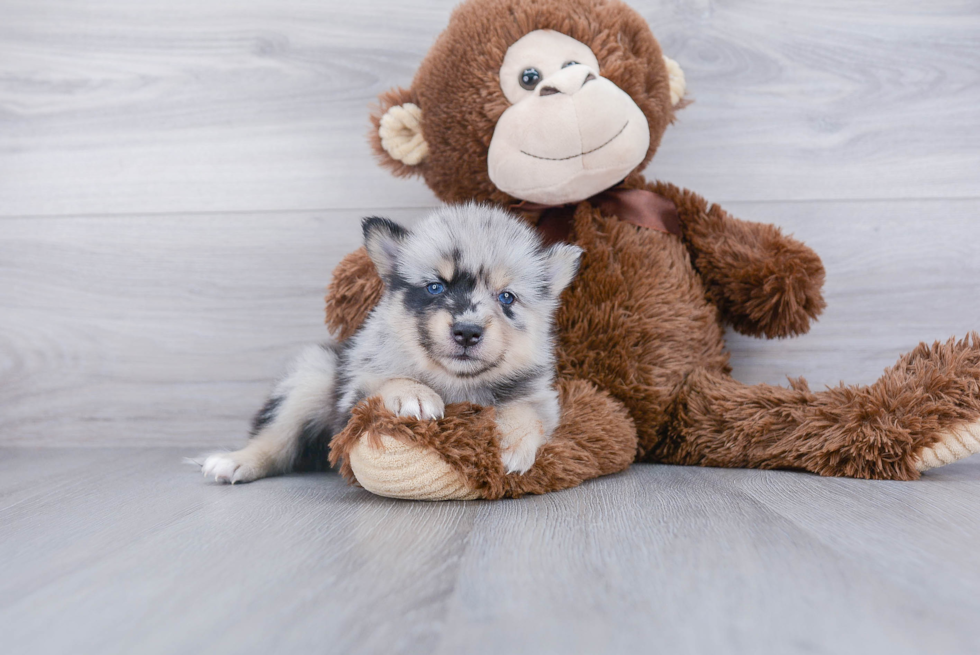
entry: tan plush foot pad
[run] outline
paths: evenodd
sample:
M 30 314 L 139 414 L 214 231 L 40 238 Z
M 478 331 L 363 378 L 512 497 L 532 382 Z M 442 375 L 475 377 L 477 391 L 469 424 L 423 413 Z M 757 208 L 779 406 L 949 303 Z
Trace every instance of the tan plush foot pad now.
M 348 452 L 350 466 L 357 481 L 363 488 L 375 494 L 388 497 L 421 500 L 473 500 L 482 497 L 478 491 L 468 487 L 463 476 L 441 459 L 437 453 L 430 448 L 404 442 L 383 434 L 379 439 L 381 447 L 372 444 L 375 440 L 367 436 L 362 437 Z
M 965 424 L 941 434 L 939 441 L 923 450 L 915 466 L 920 472 L 952 463 L 980 451 L 980 422 Z

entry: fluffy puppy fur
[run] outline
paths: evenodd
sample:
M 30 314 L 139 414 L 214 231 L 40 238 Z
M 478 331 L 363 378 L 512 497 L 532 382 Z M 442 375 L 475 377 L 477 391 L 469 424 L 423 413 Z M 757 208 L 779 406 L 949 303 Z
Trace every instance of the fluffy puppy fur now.
M 575 276 L 582 249 L 562 243 L 545 249 L 537 232 L 504 211 L 487 205 L 471 204 L 440 209 L 409 231 L 384 217 L 363 220 L 365 247 L 385 285 L 379 303 L 354 336 L 340 344 L 332 342 L 305 350 L 254 420 L 251 441 L 240 451 L 210 455 L 203 465 L 204 474 L 226 482 L 244 482 L 309 464 L 323 464 L 328 438 L 344 429 L 356 404 L 377 395 L 389 411 L 399 416 L 425 420 L 443 418 L 446 404 L 467 403 L 494 407 L 503 463 L 508 472 L 523 473 L 532 467 L 538 447 L 546 443 L 559 422 L 559 399 L 554 384 L 553 320 L 561 293 Z

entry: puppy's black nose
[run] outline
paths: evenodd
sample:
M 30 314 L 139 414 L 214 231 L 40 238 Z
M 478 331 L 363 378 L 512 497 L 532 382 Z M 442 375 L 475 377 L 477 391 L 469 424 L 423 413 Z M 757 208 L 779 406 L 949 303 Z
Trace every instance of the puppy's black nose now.
M 453 325 L 452 331 L 455 342 L 465 347 L 476 345 L 481 340 L 482 336 L 483 328 L 477 325 L 469 323 L 458 323 Z

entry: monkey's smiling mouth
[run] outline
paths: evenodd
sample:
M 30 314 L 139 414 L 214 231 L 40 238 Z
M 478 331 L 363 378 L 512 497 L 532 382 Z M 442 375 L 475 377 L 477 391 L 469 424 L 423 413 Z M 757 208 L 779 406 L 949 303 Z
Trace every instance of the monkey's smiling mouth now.
M 537 155 L 521 150 L 521 153 L 533 158 L 550 161 L 564 161 L 587 155 L 597 151 L 603 148 L 613 141 L 624 132 L 629 123 L 628 119 L 617 133 L 600 145 L 587 151 L 578 154 L 565 157 L 546 157 Z

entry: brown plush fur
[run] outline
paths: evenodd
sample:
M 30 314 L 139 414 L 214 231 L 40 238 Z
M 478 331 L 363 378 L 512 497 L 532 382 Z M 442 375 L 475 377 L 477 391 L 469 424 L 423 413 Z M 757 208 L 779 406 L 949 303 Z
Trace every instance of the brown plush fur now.
M 383 285 L 365 248 L 362 247 L 344 257 L 339 264 L 328 288 L 326 298 L 326 323 L 330 331 L 339 340 L 345 340 L 354 334 L 380 299 L 383 291 Z
M 682 219 L 683 239 L 692 257 L 692 263 L 706 285 L 709 297 L 722 313 L 727 323 L 742 334 L 772 338 L 794 336 L 807 332 L 811 323 L 826 306 L 821 294 L 825 273 L 820 257 L 802 243 L 786 237 L 775 226 L 735 220 L 717 205 L 710 205 L 697 194 L 660 181 L 649 188 L 674 202 Z
M 534 467 L 525 475 L 506 475 L 500 460 L 498 435 L 492 408 L 483 408 L 469 404 L 447 406 L 446 417 L 437 421 L 425 421 L 396 417 L 384 410 L 381 398 L 372 398 L 357 407 L 346 429 L 332 441 L 330 459 L 332 465 L 340 464 L 340 471 L 351 483 L 356 481 L 345 456 L 364 434 L 369 438 L 384 434 L 408 442 L 436 449 L 444 460 L 463 475 L 484 498 L 493 499 L 543 493 L 576 485 L 585 480 L 623 470 L 633 461 L 636 439 L 633 423 L 626 411 L 606 394 L 581 380 L 558 385 L 564 415 L 551 440 L 539 450 Z
M 670 421 L 663 428 L 663 439 L 651 454 L 652 461 L 711 466 L 802 469 L 822 475 L 880 479 L 913 480 L 920 476 L 914 465 L 914 455 L 936 442 L 936 434 L 980 418 L 980 336 L 973 332 L 965 340 L 921 345 L 904 356 L 873 385 L 856 387 L 840 386 L 814 394 L 802 378 L 791 382 L 791 389 L 763 385 L 747 387 L 729 378 L 700 370 L 692 372 L 678 395 Z M 724 448 L 718 448 L 721 435 L 725 436 Z
M 980 342 L 975 334 L 963 341 L 921 346 L 903 358 L 874 385 L 811 392 L 802 378 L 788 388 L 744 385 L 732 379 L 724 342 L 725 324 L 744 334 L 773 338 L 804 334 L 823 308 L 824 268 L 815 252 L 772 226 L 738 220 L 694 193 L 662 182 L 648 183 L 635 171 L 625 182 L 626 187 L 650 189 L 676 204 L 682 237 L 630 225 L 584 201 L 575 206 L 571 240 L 585 250 L 578 277 L 564 293 L 558 316 L 558 379 L 562 394 L 563 420 L 551 443 L 541 449 L 534 467 L 524 476 L 503 476 L 491 411 L 470 407 L 447 408 L 447 418 L 432 424 L 393 418 L 374 400 L 359 407 L 346 431 L 333 441 L 332 461 L 341 460 L 358 435 L 385 433 L 432 448 L 487 498 L 546 492 L 573 486 L 586 479 L 626 468 L 633 459 L 690 465 L 800 469 L 823 475 L 905 480 L 916 479 L 915 457 L 937 440 L 937 432 L 980 420 Z M 409 91 L 399 90 L 381 99 L 381 109 L 411 97 L 423 110 L 423 133 L 430 146 L 430 159 L 414 170 L 389 161 L 397 174 L 419 172 L 443 201 L 479 200 L 511 205 L 517 201 L 494 188 L 486 173 L 486 155 L 495 122 L 507 105 L 496 78 L 506 48 L 531 29 L 554 28 L 593 47 L 603 74 L 630 94 L 646 114 L 652 131 L 648 162 L 673 116 L 660 49 L 642 18 L 617 0 L 471 0 L 455 11 L 448 27 L 424 61 Z M 328 323 L 343 339 L 354 332 L 380 296 L 382 284 L 363 250 L 347 257 L 335 272 L 328 299 Z

